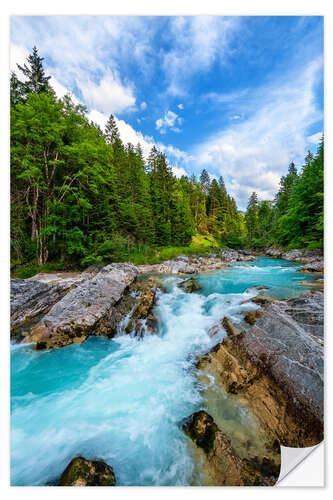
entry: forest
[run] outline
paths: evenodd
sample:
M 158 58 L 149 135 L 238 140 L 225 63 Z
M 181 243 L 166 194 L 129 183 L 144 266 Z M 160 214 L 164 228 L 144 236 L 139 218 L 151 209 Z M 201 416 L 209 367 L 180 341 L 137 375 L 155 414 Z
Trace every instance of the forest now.
M 61 269 L 82 268 L 94 263 L 130 260 L 136 264 L 155 262 L 184 253 L 202 253 L 210 251 L 212 247 L 249 248 L 260 249 L 273 245 L 289 248 L 314 248 L 323 246 L 324 166 L 324 139 L 322 138 L 315 155 L 309 151 L 299 172 L 292 161 L 285 175 L 281 177 L 279 190 L 273 200 L 259 200 L 255 191 L 251 194 L 245 214 L 238 209 L 235 201 L 228 193 L 222 177 L 217 180 L 203 170 L 198 179 L 194 176 L 176 178 L 165 155 L 154 146 L 145 159 L 140 144 L 122 143 L 114 116 L 110 115 L 104 130 L 87 118 L 87 110 L 83 105 L 74 103 L 70 95 L 58 99 L 43 68 L 43 60 L 35 46 L 25 64 L 17 67 L 25 77 L 20 80 L 14 71 L 10 78 L 11 203 L 11 268 L 14 275 L 26 277 L 41 269 Z

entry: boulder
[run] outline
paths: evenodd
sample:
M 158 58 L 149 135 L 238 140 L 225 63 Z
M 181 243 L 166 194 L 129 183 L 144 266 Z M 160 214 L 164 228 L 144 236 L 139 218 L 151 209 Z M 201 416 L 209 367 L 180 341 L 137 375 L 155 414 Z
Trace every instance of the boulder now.
M 32 327 L 29 335 L 25 341 L 36 343 L 36 349 L 47 349 L 53 347 L 60 347 L 74 343 L 81 343 L 90 335 L 111 334 L 115 312 L 115 307 L 137 275 L 137 269 L 133 264 L 125 263 L 107 265 L 93 278 L 84 282 L 70 292 L 52 307 L 39 323 Z
M 235 250 L 226 249 L 222 249 L 220 252 L 220 256 L 222 260 L 226 262 L 230 262 L 237 261 L 239 258 L 239 253 Z
M 132 311 L 131 316 L 125 327 L 125 333 L 133 333 L 137 336 L 143 337 L 146 332 L 152 334 L 156 333 L 157 325 L 157 321 L 154 314 L 153 309 L 155 302 L 157 288 L 160 284 L 160 280 L 155 276 L 151 276 L 135 284 L 135 292 L 139 294 L 139 298 L 136 303 Z
M 279 442 L 285 446 L 294 447 L 308 447 L 319 443 L 323 438 L 323 362 L 324 358 L 322 337 L 323 333 L 323 295 L 320 291 L 304 294 L 299 298 L 286 301 L 277 301 L 267 306 L 252 327 L 235 336 L 230 335 L 208 353 L 198 360 L 199 378 L 214 377 L 216 383 L 237 402 L 256 418 L 267 437 L 266 441 L 271 449 L 275 447 L 274 443 Z
M 282 252 L 276 247 L 268 247 L 265 252 L 267 256 L 275 258 L 280 258 L 282 254 Z
M 10 286 L 10 294 L 11 330 L 14 335 L 18 329 L 30 323 L 39 316 L 48 312 L 55 303 L 62 299 L 75 284 L 69 281 L 60 283 L 47 283 L 37 280 L 27 279 L 11 279 Z
M 186 293 L 192 293 L 196 291 L 201 289 L 201 287 L 197 280 L 194 278 L 190 278 L 188 279 L 183 281 L 178 284 L 179 287 L 183 289 Z
M 82 457 L 75 457 L 70 462 L 62 474 L 58 483 L 58 486 L 116 486 L 116 480 L 112 467 L 107 464 L 103 461 L 97 460 L 93 461 L 87 460 Z
M 229 438 L 218 427 L 211 416 L 205 410 L 200 410 L 186 418 L 183 422 L 183 430 L 192 440 L 197 447 L 203 451 L 202 457 L 204 464 L 203 468 L 204 472 L 209 477 L 208 484 L 222 486 L 229 486 L 272 485 L 277 481 L 280 467 L 273 464 L 265 457 L 261 461 L 258 459 L 255 468 L 252 463 L 239 457 L 232 446 Z
M 298 298 L 286 302 L 282 301 L 271 304 L 263 313 L 250 330 L 243 336 L 242 340 L 246 348 L 247 355 L 254 361 L 261 356 L 271 377 L 281 386 L 292 402 L 299 408 L 305 408 L 318 422 L 323 423 L 323 364 L 324 360 L 322 339 L 323 333 L 323 292 L 316 292 L 312 294 L 304 294 Z
M 322 260 L 316 260 L 305 264 L 300 271 L 303 272 L 308 272 L 313 273 L 311 272 L 319 273 L 323 273 L 324 269 L 324 261 Z

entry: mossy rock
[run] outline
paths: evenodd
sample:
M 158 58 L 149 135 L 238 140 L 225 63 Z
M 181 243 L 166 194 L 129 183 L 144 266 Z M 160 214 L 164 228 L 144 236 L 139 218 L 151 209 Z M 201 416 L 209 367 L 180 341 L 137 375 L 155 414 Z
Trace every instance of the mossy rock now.
M 116 482 L 114 473 L 112 467 L 102 461 L 89 461 L 82 457 L 74 457 L 61 475 L 58 485 L 61 486 L 115 486 Z
M 202 448 L 207 455 L 213 450 L 215 435 L 218 430 L 218 428 L 213 419 L 208 413 L 203 410 L 194 413 L 183 421 L 183 429 L 200 448 Z
M 254 325 L 258 319 L 262 316 L 263 313 L 264 312 L 259 309 L 258 309 L 254 311 L 250 311 L 244 315 L 244 318 L 247 323 L 251 325 Z
M 240 332 L 233 324 L 230 319 L 226 316 L 225 316 L 222 321 L 222 325 L 227 332 L 229 336 L 234 337 L 239 335 L 240 333 Z
M 178 286 L 183 289 L 186 293 L 192 293 L 196 291 L 201 289 L 201 287 L 197 280 L 195 278 L 191 278 L 181 282 Z
M 277 300 L 273 297 L 268 296 L 264 295 L 259 295 L 251 299 L 251 302 L 253 302 L 257 304 L 258 305 L 265 305 L 273 303 Z

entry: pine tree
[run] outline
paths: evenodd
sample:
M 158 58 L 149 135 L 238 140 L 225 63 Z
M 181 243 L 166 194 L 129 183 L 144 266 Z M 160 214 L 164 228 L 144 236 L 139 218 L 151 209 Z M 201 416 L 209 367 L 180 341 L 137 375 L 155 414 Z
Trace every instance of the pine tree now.
M 250 245 L 254 243 L 255 238 L 257 238 L 258 234 L 258 197 L 255 191 L 250 196 L 245 217 L 246 226 Z
M 44 58 L 39 57 L 37 48 L 34 45 L 32 52 L 27 59 L 27 64 L 21 65 L 17 64 L 18 67 L 22 72 L 26 78 L 26 80 L 22 85 L 24 90 L 26 94 L 31 93 L 37 93 L 46 92 L 52 90 L 49 84 L 50 76 L 46 76 L 44 70 L 42 62 L 43 62 Z
M 113 146 L 118 141 L 120 141 L 120 136 L 116 122 L 114 117 L 111 113 L 105 127 L 105 134 L 106 142 L 111 145 Z
M 210 183 L 210 177 L 208 173 L 205 169 L 203 169 L 200 175 L 199 181 L 200 179 L 200 185 L 205 195 L 208 196 L 209 189 Z

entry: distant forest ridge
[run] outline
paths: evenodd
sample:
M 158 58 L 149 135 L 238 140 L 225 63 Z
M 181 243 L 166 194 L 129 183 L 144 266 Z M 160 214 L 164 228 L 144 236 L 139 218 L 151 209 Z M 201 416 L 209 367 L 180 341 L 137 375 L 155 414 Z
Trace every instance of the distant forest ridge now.
M 272 245 L 287 247 L 314 248 L 323 246 L 324 164 L 324 138 L 320 142 L 315 156 L 308 152 L 300 172 L 292 162 L 285 176 L 281 177 L 279 190 L 274 199 L 259 201 L 256 192 L 251 193 L 245 215 L 237 209 L 236 201 L 228 194 L 222 177 L 212 180 L 205 169 L 197 180 L 195 176 L 175 178 L 165 155 L 153 147 L 147 159 L 143 157 L 141 145 L 122 144 L 114 117 L 110 115 L 104 131 L 87 118 L 87 108 L 74 104 L 69 94 L 58 100 L 43 69 L 43 60 L 35 47 L 23 66 L 18 66 L 26 78 L 21 82 L 14 71 L 11 75 L 10 88 L 11 113 L 11 267 L 33 264 L 40 266 L 57 262 L 61 267 L 82 266 L 107 261 L 139 259 L 140 254 L 144 263 L 146 256 L 153 256 L 163 247 L 192 247 L 199 251 L 193 244 L 193 236 L 205 235 L 221 247 L 240 248 L 246 246 L 259 249 Z

